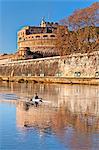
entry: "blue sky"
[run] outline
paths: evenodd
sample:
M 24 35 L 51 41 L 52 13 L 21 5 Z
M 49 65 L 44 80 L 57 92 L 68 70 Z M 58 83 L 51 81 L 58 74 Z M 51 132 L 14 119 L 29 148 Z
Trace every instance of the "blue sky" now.
M 93 0 L 0 0 L 0 53 L 12 53 L 16 52 L 17 48 L 17 31 L 22 27 L 28 25 L 39 25 L 40 21 L 41 21 L 42 17 L 45 17 L 46 21 L 51 21 L 57 22 L 65 17 L 70 15 L 75 9 L 88 7 L 89 6 L 93 3 L 97 1 Z

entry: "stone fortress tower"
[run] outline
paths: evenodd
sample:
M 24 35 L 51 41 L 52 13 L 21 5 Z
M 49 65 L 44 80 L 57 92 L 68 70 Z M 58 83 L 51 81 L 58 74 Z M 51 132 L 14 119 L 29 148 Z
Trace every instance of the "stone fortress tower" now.
M 36 27 L 37 26 L 28 26 L 24 27 L 20 30 L 18 31 L 17 38 L 18 53 L 21 55 L 24 55 L 29 48 L 31 52 L 37 52 L 41 54 L 43 54 L 43 56 L 46 56 L 57 55 L 57 53 L 55 49 L 56 37 L 57 29 L 59 25 L 57 24 L 59 23 L 47 22 L 43 19 L 42 18 L 42 22 L 41 20 L 40 26 Z

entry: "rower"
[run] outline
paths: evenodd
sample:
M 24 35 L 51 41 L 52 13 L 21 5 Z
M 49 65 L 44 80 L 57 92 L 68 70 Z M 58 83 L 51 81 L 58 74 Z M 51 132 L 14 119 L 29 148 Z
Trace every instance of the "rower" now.
M 39 98 L 36 92 L 35 95 L 32 99 L 33 104 L 35 104 L 36 108 L 41 102 L 42 104 L 42 98 Z
M 36 92 L 35 95 L 35 99 L 38 99 L 38 96 Z M 38 105 L 38 101 L 35 101 L 36 108 Z
M 38 96 L 36 92 L 35 95 L 35 99 L 38 99 Z

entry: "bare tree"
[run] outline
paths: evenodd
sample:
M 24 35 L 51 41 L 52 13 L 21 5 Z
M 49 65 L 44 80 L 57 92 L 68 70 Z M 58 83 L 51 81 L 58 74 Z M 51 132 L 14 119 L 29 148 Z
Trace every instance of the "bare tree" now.
M 69 28 L 70 28 L 74 31 L 76 31 L 76 35 L 78 40 L 78 47 L 81 52 L 83 51 L 88 52 L 93 51 L 94 49 L 97 45 L 97 41 L 99 37 L 97 36 L 99 36 L 97 32 L 96 26 L 98 26 L 99 24 L 99 17 L 98 19 L 99 13 L 99 2 L 97 2 L 95 3 L 89 7 L 84 9 L 76 10 L 68 19 L 69 24 Z
M 63 25 L 59 27 L 57 35 L 57 43 L 56 41 L 57 48 L 59 48 L 60 55 L 71 54 L 69 53 L 79 52 L 83 53 L 87 52 L 91 52 L 99 49 L 98 43 L 99 35 L 99 27 L 98 29 L 99 21 L 99 2 L 97 2 L 88 7 L 83 9 L 79 9 L 73 12 L 73 14 L 67 18 L 62 19 L 60 22 L 61 25 Z M 66 27 L 67 25 L 68 29 L 67 32 L 65 32 L 64 27 L 64 26 Z
M 60 26 L 62 25 L 58 26 L 57 32 L 57 36 L 56 47 L 58 51 L 58 54 L 62 56 L 63 55 L 65 55 L 65 48 L 67 43 L 65 42 L 67 42 L 66 39 L 67 31 L 65 26 Z

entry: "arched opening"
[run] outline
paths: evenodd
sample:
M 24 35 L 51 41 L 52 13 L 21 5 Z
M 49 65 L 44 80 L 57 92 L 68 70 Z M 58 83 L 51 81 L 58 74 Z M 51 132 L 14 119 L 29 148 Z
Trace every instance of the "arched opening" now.
M 48 37 L 48 35 L 43 35 L 43 37 Z
M 50 37 L 55 37 L 55 35 L 50 35 Z
M 40 36 L 36 36 L 36 38 L 40 38 Z

